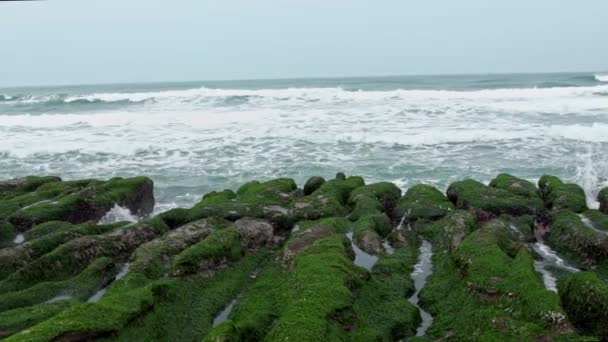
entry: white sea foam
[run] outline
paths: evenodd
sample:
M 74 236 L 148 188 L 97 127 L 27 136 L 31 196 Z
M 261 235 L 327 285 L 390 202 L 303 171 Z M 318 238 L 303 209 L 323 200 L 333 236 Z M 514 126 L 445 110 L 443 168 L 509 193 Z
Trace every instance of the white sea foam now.
M 16 244 L 21 244 L 25 241 L 25 237 L 24 234 L 19 234 L 14 238 L 13 243 Z
M 604 82 L 608 82 L 608 74 L 596 74 L 594 76 L 597 81 Z
M 127 208 L 122 207 L 116 204 L 99 220 L 98 224 L 102 225 L 105 224 L 110 224 L 120 222 L 131 222 L 133 223 L 138 221 L 138 218 L 132 214 L 130 210 Z
M 66 107 L 72 112 L 37 114 L 14 113 L 0 115 L 0 179 L 25 174 L 59 174 L 69 179 L 147 174 L 154 178 L 160 195 L 170 193 L 159 202 L 157 212 L 171 207 L 192 205 L 207 191 L 235 187 L 248 180 L 290 175 L 302 181 L 312 174 L 330 176 L 341 169 L 364 176 L 369 181 L 388 180 L 405 187 L 417 183 L 433 184 L 443 188 L 451 181 L 468 177 L 491 180 L 498 172 L 512 172 L 521 177 L 534 178 L 546 173 L 554 173 L 571 181 L 584 182 L 590 197 L 608 177 L 608 168 L 601 167 L 608 147 L 608 85 L 601 86 L 460 91 L 424 90 L 348 91 L 341 88 L 300 88 L 251 90 L 199 88 L 195 89 L 131 93 L 96 92 L 86 95 L 64 95 L 66 101 L 122 101 L 143 102 L 135 106 L 117 106 L 95 111 L 86 111 L 76 106 Z M 586 153 L 592 145 L 588 165 L 575 156 Z M 195 194 L 191 198 L 179 199 L 175 197 L 187 193 Z M 26 100 L 43 100 L 25 96 Z

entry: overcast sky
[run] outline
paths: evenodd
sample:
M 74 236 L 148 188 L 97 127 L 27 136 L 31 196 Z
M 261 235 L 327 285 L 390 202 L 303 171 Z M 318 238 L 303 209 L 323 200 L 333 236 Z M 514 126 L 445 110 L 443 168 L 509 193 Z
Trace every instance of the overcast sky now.
M 366 0 L 118 0 L 47 0 L 36 2 L 0 2 L 0 86 L 50 84 L 102 83 L 141 81 L 196 80 L 412 74 L 583 71 L 600 71 L 608 69 L 608 0 L 519 0 L 499 1 L 477 0 Z

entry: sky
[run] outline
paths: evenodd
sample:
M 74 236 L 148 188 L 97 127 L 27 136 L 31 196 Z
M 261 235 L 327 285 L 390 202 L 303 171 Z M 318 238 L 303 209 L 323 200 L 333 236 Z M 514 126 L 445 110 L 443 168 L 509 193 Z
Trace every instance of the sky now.
M 47 0 L 27 2 L 0 2 L 0 86 L 203 80 L 387 75 L 583 71 L 608 71 L 608 0 L 519 0 L 499 1 L 477 0 L 218 0 Z

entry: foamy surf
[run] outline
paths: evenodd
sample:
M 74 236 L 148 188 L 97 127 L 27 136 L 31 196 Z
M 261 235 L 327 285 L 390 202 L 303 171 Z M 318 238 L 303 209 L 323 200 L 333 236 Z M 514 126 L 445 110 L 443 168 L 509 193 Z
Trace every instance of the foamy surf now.
M 452 180 L 467 178 L 490 179 L 504 170 L 526 179 L 549 173 L 584 185 L 591 206 L 596 206 L 593 197 L 608 178 L 608 167 L 603 166 L 608 145 L 608 84 L 598 84 L 592 74 L 559 75 L 457 76 L 446 77 L 305 81 L 268 81 L 173 85 L 96 86 L 38 89 L 30 94 L 27 89 L 21 89 L 19 94 L 0 89 L 0 93 L 11 101 L 0 101 L 0 177 L 6 179 L 26 174 L 59 174 L 67 178 L 107 178 L 145 173 L 154 179 L 159 200 L 157 210 L 194 204 L 205 193 L 216 189 L 233 188 L 250 179 L 267 179 L 288 175 L 303 183 L 311 173 L 329 177 L 346 168 L 371 180 L 389 180 L 405 188 L 417 183 L 428 183 L 444 189 Z M 570 84 L 579 85 L 544 87 L 540 84 Z
M 595 80 L 602 82 L 608 82 L 608 74 L 598 74 L 594 75 Z

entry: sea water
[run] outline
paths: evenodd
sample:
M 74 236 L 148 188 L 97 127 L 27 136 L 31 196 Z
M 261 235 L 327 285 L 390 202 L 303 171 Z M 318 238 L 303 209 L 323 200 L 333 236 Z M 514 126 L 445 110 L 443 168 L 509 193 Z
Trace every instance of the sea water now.
M 301 185 L 312 174 L 331 178 L 338 171 L 364 176 L 367 181 L 392 181 L 404 189 L 417 183 L 433 184 L 444 190 L 451 181 L 470 177 L 487 182 L 499 173 L 506 172 L 535 181 L 544 173 L 553 174 L 584 185 L 590 206 L 597 206 L 594 197 L 600 187 L 608 183 L 608 77 L 601 73 L 426 76 L 170 83 L 14 88 L 0 88 L 0 180 L 25 175 L 58 175 L 66 179 L 148 175 L 156 182 L 157 212 L 178 206 L 190 207 L 207 191 L 236 187 L 249 180 L 266 180 L 275 177 L 292 177 Z

